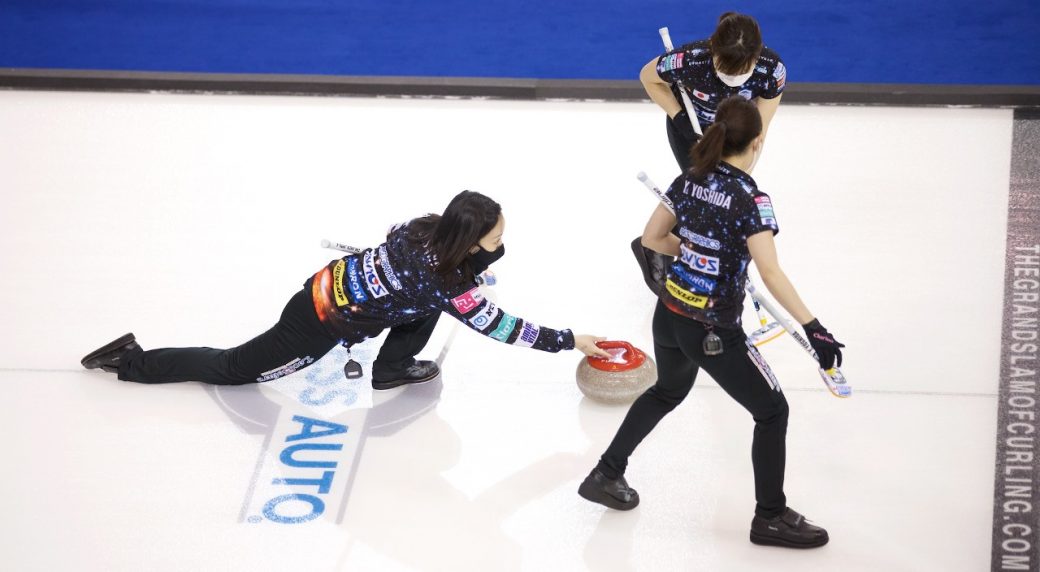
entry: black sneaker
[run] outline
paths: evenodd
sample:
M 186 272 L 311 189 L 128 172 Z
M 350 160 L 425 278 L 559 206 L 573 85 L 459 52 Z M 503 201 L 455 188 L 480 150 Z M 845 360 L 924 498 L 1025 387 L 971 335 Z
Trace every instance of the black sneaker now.
M 579 495 L 588 500 L 618 510 L 631 510 L 639 504 L 639 497 L 637 492 L 628 485 L 623 475 L 614 480 L 608 478 L 598 469 L 593 469 L 580 486 L 578 490 Z
M 769 545 L 793 548 L 811 548 L 823 546 L 829 541 L 828 533 L 825 529 L 811 524 L 801 514 L 788 507 L 783 515 L 769 519 L 758 516 L 754 517 L 751 524 L 750 539 L 752 543 L 763 545 Z
M 128 333 L 85 356 L 81 361 L 81 365 L 87 369 L 101 369 L 107 372 L 117 373 L 121 358 L 128 352 L 135 350 L 140 350 L 140 346 L 136 343 L 134 333 Z
M 411 384 L 422 383 L 433 379 L 440 375 L 440 370 L 437 364 L 433 361 L 418 361 L 399 376 L 391 379 L 377 379 L 377 377 L 373 372 L 372 387 L 377 390 L 382 390 L 391 389 L 402 385 Z

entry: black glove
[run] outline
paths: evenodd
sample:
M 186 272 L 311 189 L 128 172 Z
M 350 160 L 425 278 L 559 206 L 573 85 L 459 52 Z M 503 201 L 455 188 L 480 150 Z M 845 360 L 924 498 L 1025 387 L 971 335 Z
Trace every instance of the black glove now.
M 842 354 L 840 348 L 846 347 L 841 343 L 836 341 L 830 333 L 821 325 L 817 319 L 813 319 L 810 323 L 803 325 L 808 341 L 811 346 L 816 352 L 819 358 L 820 367 L 827 371 L 835 366 L 835 359 L 837 360 L 837 364 L 840 368 L 842 361 Z
M 694 129 L 690 118 L 685 109 L 681 109 L 671 120 L 672 124 L 675 130 L 684 138 L 694 144 L 699 138 Z

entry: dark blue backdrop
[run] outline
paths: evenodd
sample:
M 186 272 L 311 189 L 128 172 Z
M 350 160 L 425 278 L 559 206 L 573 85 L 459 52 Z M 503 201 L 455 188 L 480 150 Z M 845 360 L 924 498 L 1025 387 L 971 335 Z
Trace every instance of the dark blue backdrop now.
M 0 67 L 200 72 L 545 78 L 550 79 L 635 79 L 641 66 L 662 49 L 656 29 L 668 25 L 676 43 L 709 36 L 719 13 L 731 9 L 753 14 L 761 23 L 766 44 L 778 51 L 788 64 L 790 82 L 996 84 L 1040 85 L 1040 0 L 931 0 L 771 1 L 701 2 L 670 0 L 396 0 L 0 0 Z

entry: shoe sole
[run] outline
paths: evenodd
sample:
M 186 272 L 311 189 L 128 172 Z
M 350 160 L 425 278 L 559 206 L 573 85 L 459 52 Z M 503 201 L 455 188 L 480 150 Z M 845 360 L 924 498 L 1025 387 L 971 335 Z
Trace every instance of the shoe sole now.
M 775 546 L 800 549 L 821 547 L 829 542 L 829 536 L 825 536 L 820 540 L 815 541 L 808 543 L 799 543 L 772 536 L 764 535 L 751 531 L 750 536 L 750 541 L 756 545 Z
M 100 356 L 111 352 L 136 340 L 133 333 L 128 333 L 85 356 L 81 361 L 81 365 L 87 369 L 98 369 L 101 365 L 98 359 Z
M 408 385 L 424 383 L 432 380 L 436 378 L 440 375 L 440 370 L 438 372 L 425 378 L 413 380 L 396 380 L 388 382 L 380 382 L 372 381 L 372 387 L 376 390 L 383 390 L 392 389 L 404 385 Z
M 625 511 L 634 509 L 639 503 L 638 493 L 632 502 L 625 503 L 600 491 L 584 481 L 578 490 L 578 494 L 583 498 L 590 501 L 616 510 Z

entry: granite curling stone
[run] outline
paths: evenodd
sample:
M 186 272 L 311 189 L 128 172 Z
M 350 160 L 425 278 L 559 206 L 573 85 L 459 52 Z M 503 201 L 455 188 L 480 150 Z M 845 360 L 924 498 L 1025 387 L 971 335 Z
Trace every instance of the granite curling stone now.
M 598 402 L 612 404 L 627 404 L 632 402 L 656 382 L 657 370 L 655 362 L 641 350 L 624 341 L 603 341 L 596 344 L 611 354 L 611 358 L 586 357 L 581 360 L 576 371 L 577 385 L 584 395 Z

